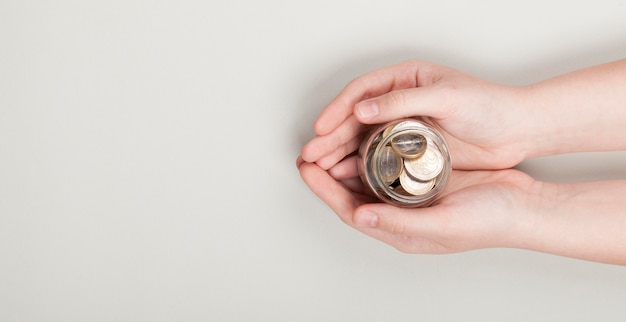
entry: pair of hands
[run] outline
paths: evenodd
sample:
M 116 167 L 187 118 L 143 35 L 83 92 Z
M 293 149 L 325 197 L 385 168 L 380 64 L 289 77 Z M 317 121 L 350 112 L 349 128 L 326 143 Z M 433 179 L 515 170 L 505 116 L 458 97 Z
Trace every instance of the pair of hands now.
M 526 134 L 533 117 L 524 103 L 527 89 L 503 86 L 476 78 L 442 66 L 422 61 L 410 61 L 364 75 L 351 82 L 324 110 L 314 125 L 317 136 L 304 146 L 297 163 L 302 178 L 314 193 L 332 208 L 345 223 L 404 252 L 419 253 L 449 253 L 489 247 L 524 247 L 524 232 L 531 231 L 536 213 L 533 207 L 546 197 L 542 184 L 521 172 L 510 168 L 532 154 L 533 139 Z M 366 130 L 373 124 L 378 124 L 401 118 L 416 116 L 427 117 L 444 136 L 449 146 L 453 169 L 447 187 L 435 203 L 427 208 L 400 208 L 377 202 L 367 195 L 358 175 L 354 152 L 358 147 Z

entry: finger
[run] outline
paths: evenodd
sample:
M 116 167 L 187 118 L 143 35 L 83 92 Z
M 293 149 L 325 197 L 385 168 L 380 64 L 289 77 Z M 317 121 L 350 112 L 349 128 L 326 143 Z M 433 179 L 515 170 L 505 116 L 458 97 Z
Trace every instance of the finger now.
M 334 151 L 318 160 L 316 163 L 321 167 L 326 170 L 330 169 L 347 156 L 355 152 L 359 146 L 361 141 L 360 137 L 356 137 L 347 143 L 339 147 Z
M 302 158 L 301 156 L 298 156 L 296 160 L 296 165 L 298 169 L 299 169 L 301 165 L 305 162 Z
M 348 158 L 336 164 L 336 165 L 329 169 L 329 174 L 337 180 L 343 180 L 357 177 L 359 176 L 358 167 L 358 156 L 353 156 Z
M 358 208 L 355 214 L 355 222 L 359 223 L 362 216 L 369 217 L 371 220 L 376 215 L 376 228 L 396 235 L 412 235 L 433 236 L 441 231 L 441 227 L 440 223 L 441 215 L 437 216 L 433 215 L 438 212 L 435 207 L 417 208 L 405 208 L 397 207 L 381 203 L 377 204 L 368 204 Z
M 424 87 L 393 91 L 365 101 L 359 102 L 354 108 L 354 113 L 357 120 L 365 124 L 371 124 L 382 123 L 402 118 L 420 116 L 425 116 L 440 119 L 445 118 L 449 116 L 449 111 L 448 96 L 442 88 L 435 85 L 434 86 Z
M 438 207 L 420 208 L 399 208 L 384 204 L 365 204 L 355 211 L 353 220 L 357 228 L 367 234 L 391 245 L 404 252 L 419 253 L 448 253 L 454 251 L 446 245 L 446 241 L 450 239 L 442 225 L 445 216 Z
M 317 162 L 323 157 L 335 151 L 340 147 L 354 139 L 367 128 L 364 125 L 357 121 L 354 116 L 350 116 L 333 132 L 322 136 L 318 136 L 314 138 L 303 147 L 301 153 L 303 159 L 308 162 Z
M 359 175 L 358 166 L 358 156 L 352 156 L 340 162 L 328 170 L 329 174 L 336 180 L 340 181 L 347 187 L 352 191 L 357 193 L 364 194 L 368 194 L 369 191 L 366 189 Z
M 314 125 L 315 132 L 319 135 L 325 135 L 335 130 L 347 117 L 353 113 L 354 106 L 359 102 L 366 99 L 379 96 L 388 92 L 395 90 L 412 88 L 430 84 L 434 82 L 445 68 L 423 61 L 414 60 L 373 71 L 357 78 L 348 84 L 342 91 L 322 112 Z
M 342 184 L 343 184 L 352 192 L 364 195 L 368 194 L 368 192 L 360 179 L 361 178 L 350 178 L 346 179 L 340 180 Z
M 311 163 L 303 163 L 300 168 L 300 172 L 301 176 L 305 182 L 316 195 L 323 201 L 339 216 L 341 220 L 352 226 L 352 215 L 354 211 L 362 202 L 358 200 L 356 196 L 352 192 L 339 182 L 334 179 L 325 171 L 315 164 Z

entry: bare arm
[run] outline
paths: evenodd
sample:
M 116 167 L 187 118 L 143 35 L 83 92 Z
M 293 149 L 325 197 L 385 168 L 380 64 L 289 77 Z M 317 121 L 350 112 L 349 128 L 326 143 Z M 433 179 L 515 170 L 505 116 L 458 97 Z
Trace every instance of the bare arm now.
M 527 157 L 574 152 L 620 150 L 626 148 L 626 59 L 585 69 L 567 74 L 538 83 L 529 87 L 525 102 L 531 114 L 528 121 L 522 121 L 520 130 L 526 130 L 528 139 L 526 143 Z
M 519 245 L 523 248 L 588 260 L 622 265 L 626 265 L 626 199 L 624 195 L 626 191 L 626 181 L 604 181 L 602 182 L 567 184 L 547 184 L 553 192 L 543 196 L 535 211 L 536 220 L 531 229 L 524 234 L 523 242 Z

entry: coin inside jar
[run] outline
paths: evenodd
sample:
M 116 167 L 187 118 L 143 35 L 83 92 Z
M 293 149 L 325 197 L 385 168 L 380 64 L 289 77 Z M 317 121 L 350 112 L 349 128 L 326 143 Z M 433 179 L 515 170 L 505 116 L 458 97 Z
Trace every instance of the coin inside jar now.
M 420 195 L 424 194 L 428 192 L 433 188 L 435 184 L 435 180 L 423 181 L 419 181 L 411 178 L 404 170 L 400 176 L 400 180 L 403 190 L 413 195 Z
M 391 143 L 392 148 L 401 156 L 405 158 L 410 158 L 412 159 L 421 157 L 425 153 L 427 146 L 427 142 L 424 136 L 420 134 L 413 132 L 405 132 L 407 133 L 402 133 L 392 138 Z
M 365 193 L 368 193 L 382 201 L 395 206 L 404 207 L 423 207 L 431 205 L 435 198 L 441 194 L 447 183 L 451 168 L 451 163 L 447 145 L 442 135 L 427 123 L 419 119 L 401 119 L 374 127 L 364 138 L 359 147 L 357 157 L 357 166 L 360 178 L 366 189 Z
M 401 157 L 395 153 L 393 149 L 388 146 L 382 147 L 382 149 L 378 159 L 379 171 L 380 175 L 382 179 L 385 183 L 389 184 L 393 182 L 399 177 L 401 172 L 403 168 L 403 162 Z
M 428 181 L 438 176 L 442 171 L 444 167 L 444 160 L 442 155 L 437 148 L 433 147 L 429 144 L 427 147 L 426 152 L 420 158 L 412 159 L 404 159 L 404 166 L 408 174 L 414 178 L 423 181 Z

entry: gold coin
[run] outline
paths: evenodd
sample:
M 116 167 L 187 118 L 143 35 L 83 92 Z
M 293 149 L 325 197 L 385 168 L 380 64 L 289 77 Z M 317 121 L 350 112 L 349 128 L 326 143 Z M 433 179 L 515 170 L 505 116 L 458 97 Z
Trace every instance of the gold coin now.
M 408 175 L 406 171 L 402 171 L 400 175 L 400 182 L 402 187 L 404 191 L 408 192 L 409 194 L 417 196 L 425 194 L 430 191 L 434 187 L 435 183 L 435 179 L 427 181 L 419 181 L 412 178 Z
M 393 151 L 392 147 L 386 146 L 381 149 L 380 154 L 378 158 L 378 167 L 380 175 L 383 181 L 387 184 L 393 183 L 399 176 L 403 168 L 402 162 L 402 158 Z
M 404 166 L 408 174 L 414 178 L 423 181 L 428 181 L 433 179 L 439 175 L 442 171 L 444 166 L 444 160 L 442 155 L 436 147 L 432 144 L 428 144 L 424 153 L 421 157 L 414 159 L 404 159 Z
M 421 157 L 425 152 L 427 148 L 427 142 L 426 138 L 422 135 L 415 132 L 406 132 L 397 135 L 392 138 L 391 143 L 392 148 L 401 156 L 405 158 L 410 158 L 412 159 Z

